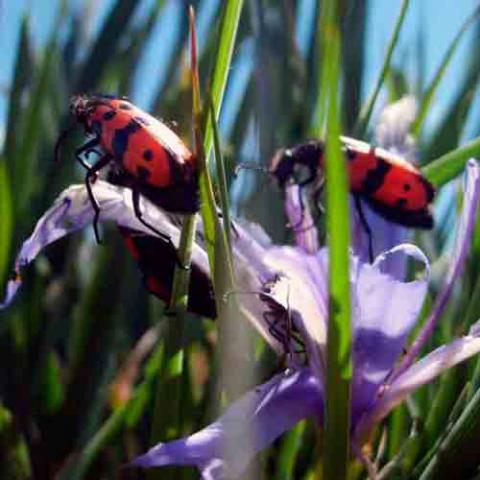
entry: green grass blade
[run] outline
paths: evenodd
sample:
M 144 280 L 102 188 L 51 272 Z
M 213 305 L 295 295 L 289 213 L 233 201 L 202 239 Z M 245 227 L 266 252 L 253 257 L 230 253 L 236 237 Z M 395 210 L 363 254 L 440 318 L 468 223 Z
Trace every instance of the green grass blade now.
M 105 71 L 107 65 L 111 60 L 112 54 L 116 52 L 119 44 L 123 37 L 123 33 L 127 31 L 127 27 L 137 8 L 140 3 L 138 0 L 118 0 L 113 6 L 108 17 L 89 54 L 78 76 L 73 93 L 88 92 L 95 88 Z
M 469 61 L 463 72 L 463 80 L 459 82 L 459 87 L 451 101 L 449 108 L 442 118 L 441 122 L 429 140 L 427 145 L 423 149 L 425 159 L 433 159 L 457 147 L 461 137 L 467 117 L 473 104 L 473 99 L 480 77 L 480 59 L 476 48 L 480 39 L 480 26 L 477 21 L 475 33 L 469 55 Z
M 115 343 L 115 333 L 121 327 L 118 323 L 118 300 L 121 296 L 125 267 L 124 245 L 118 234 L 107 232 L 105 240 L 108 245 L 98 250 L 94 271 L 75 316 L 75 320 L 70 338 L 69 362 L 69 382 L 65 402 L 59 415 L 75 434 L 71 435 L 72 446 L 80 444 L 94 432 L 100 419 L 102 400 L 106 401 L 105 390 L 111 353 Z M 57 437 L 59 450 L 69 443 L 64 439 Z M 90 372 L 87 377 L 84 372 Z
M 201 115 L 200 98 L 198 95 L 196 110 L 197 114 L 196 121 L 198 125 L 197 132 L 203 132 L 202 158 L 199 159 L 200 169 L 200 177 L 199 181 L 201 201 L 201 211 L 207 248 L 212 272 L 214 272 L 214 246 L 216 242 L 217 223 L 218 221 L 211 177 L 206 164 L 213 144 L 213 128 L 210 115 L 206 114 L 203 119 Z M 209 90 L 216 118 L 218 118 L 228 77 L 241 11 L 243 4 L 243 0 L 230 0 L 226 3 L 221 23 L 218 44 L 218 48 L 213 69 L 211 85 Z M 204 120 L 204 127 L 202 131 L 202 120 Z M 208 107 L 203 110 L 208 113 Z
M 145 50 L 152 33 L 163 10 L 164 0 L 156 0 L 144 22 L 135 29 L 131 34 L 128 46 L 122 50 L 117 61 L 121 66 L 114 72 L 120 77 L 119 82 L 118 92 L 127 95 L 131 94 L 133 87 L 137 70 L 143 59 L 142 52 Z
M 182 409 L 183 403 L 181 394 L 185 364 L 184 338 L 185 334 L 185 317 L 187 309 L 190 274 L 189 266 L 195 237 L 197 221 L 197 214 L 192 214 L 184 217 L 178 253 L 180 261 L 185 268 L 177 267 L 175 268 L 170 309 L 177 314 L 175 319 L 169 319 L 168 329 L 165 338 L 164 365 L 157 386 L 150 442 L 152 446 L 160 441 L 165 441 L 179 436 L 181 429 Z M 193 97 L 194 119 L 198 114 L 199 102 L 197 98 L 199 94 L 197 52 L 195 22 L 193 7 L 191 7 L 189 13 L 189 19 L 191 39 L 191 68 Z M 148 479 L 164 478 L 170 475 L 153 471 L 148 473 Z M 199 157 L 198 153 L 199 145 L 203 144 L 197 141 L 195 146 L 196 156 Z
M 478 466 L 478 460 L 480 453 L 480 445 L 478 441 L 478 436 L 480 433 L 480 391 L 477 391 L 448 435 L 439 447 L 437 452 L 432 459 L 420 477 L 420 480 L 437 480 L 457 478 L 470 478 L 475 472 Z
M 11 186 L 6 163 L 4 159 L 0 157 L 0 217 L 2 220 L 0 223 L 0 284 L 3 285 L 3 281 L 6 277 L 7 270 L 9 266 L 9 258 L 12 238 L 13 236 L 13 216 L 11 196 Z
M 22 117 L 23 109 L 21 105 L 21 99 L 31 81 L 33 61 L 32 54 L 32 48 L 30 44 L 29 23 L 29 16 L 23 16 L 21 24 L 19 38 L 19 44 L 15 64 L 13 80 L 9 98 L 8 109 L 8 117 L 6 127 L 5 147 L 4 151 L 8 167 L 10 173 L 14 174 L 16 167 L 15 163 L 16 159 L 15 155 L 20 142 L 18 137 L 20 129 L 19 127 L 22 123 Z
M 195 151 L 196 159 L 199 171 L 199 186 L 201 206 L 200 211 L 203 223 L 204 234 L 211 272 L 214 272 L 215 266 L 215 251 L 217 227 L 218 219 L 212 181 L 205 154 L 205 141 L 204 132 L 202 128 L 203 122 L 202 103 L 200 89 L 200 82 L 198 69 L 196 40 L 194 24 L 194 14 L 192 9 L 191 11 L 190 26 L 191 42 L 192 94 L 195 146 Z
M 243 0 L 228 0 L 225 6 L 220 27 L 220 35 L 218 41 L 218 47 L 214 67 L 211 78 L 210 93 L 215 112 L 215 117 L 218 120 L 229 72 L 234 47 L 243 4 Z M 207 161 L 213 144 L 213 130 L 209 114 L 206 118 L 206 123 L 204 131 L 204 148 Z
M 151 445 L 177 437 L 181 434 L 182 403 L 181 391 L 182 391 L 185 356 L 184 346 L 185 342 L 185 326 L 188 301 L 188 291 L 190 279 L 190 270 L 176 266 L 175 270 L 169 311 L 175 312 L 176 316 L 167 318 L 168 326 L 163 339 L 165 346 L 163 368 L 157 384 L 150 441 Z M 180 262 L 185 266 L 190 265 L 191 256 L 197 220 L 196 215 L 185 216 L 178 252 Z M 151 477 L 156 479 L 159 475 L 154 472 Z
M 32 478 L 32 468 L 29 449 L 12 412 L 0 403 L 0 450 L 2 453 L 2 461 L 0 464 L 0 477 L 6 480 L 27 480 Z
M 219 329 L 220 387 L 217 391 L 223 391 L 228 399 L 235 398 L 251 386 L 254 380 L 254 371 L 249 361 L 253 352 L 253 343 L 247 323 L 241 318 L 236 297 L 227 294 L 235 290 L 235 282 L 230 250 L 225 229 L 230 229 L 229 212 L 222 223 L 218 216 L 210 170 L 207 166 L 207 154 L 211 149 L 215 140 L 216 162 L 223 162 L 215 122 L 219 112 L 227 79 L 242 3 L 229 1 L 222 19 L 220 42 L 217 53 L 210 99 L 205 104 L 202 117 L 200 113 L 200 98 L 199 91 L 194 97 L 194 107 L 196 122 L 196 138 L 199 146 L 202 121 L 205 126 L 202 148 L 200 152 L 199 165 L 201 165 L 200 189 L 203 206 L 201 211 L 213 279 L 218 318 Z M 219 175 L 222 202 L 226 208 L 228 195 L 225 180 L 225 172 L 220 170 Z M 230 455 L 237 446 L 229 442 L 224 446 L 226 455 Z M 199 90 L 197 77 L 194 81 L 194 92 Z M 230 375 L 233 370 L 237 372 L 235 376 Z M 216 167 L 222 170 L 222 163 Z M 232 349 L 234 343 L 236 348 Z
M 356 125 L 354 129 L 354 135 L 360 138 L 364 136 L 366 130 L 376 101 L 389 70 L 391 61 L 395 47 L 396 46 L 409 4 L 409 0 L 403 0 L 392 34 L 391 38 L 388 44 L 387 50 L 382 68 L 372 93 L 365 104 L 362 108 Z
M 346 12 L 342 12 L 343 19 L 342 24 L 342 61 L 344 89 L 342 103 L 342 112 L 344 112 L 345 125 L 345 131 L 350 132 L 353 128 L 359 112 L 361 98 L 363 74 L 365 63 L 365 54 L 367 51 L 364 46 L 367 31 L 366 27 L 368 3 L 364 1 L 346 2 L 345 7 Z
M 50 82 L 52 77 L 53 63 L 58 53 L 57 48 L 58 42 L 57 37 L 58 33 L 53 33 L 44 51 L 43 58 L 39 64 L 36 73 L 35 85 L 32 90 L 29 103 L 26 109 L 23 127 L 21 131 L 21 143 L 15 156 L 15 166 L 11 184 L 22 185 L 21 194 L 13 198 L 16 213 L 20 215 L 28 205 L 31 199 L 31 195 L 38 184 L 39 180 L 36 174 L 36 163 L 38 159 L 36 155 L 45 125 L 42 122 L 42 114 L 47 101 Z M 60 14 L 54 29 L 58 30 L 62 19 Z
M 468 16 L 453 40 L 444 56 L 436 73 L 430 85 L 427 89 L 422 99 L 419 109 L 418 115 L 412 127 L 412 132 L 415 136 L 419 136 L 425 119 L 438 87 L 446 72 L 452 58 L 457 49 L 464 34 L 480 13 L 480 7 L 476 7 L 470 16 Z
M 466 161 L 470 158 L 475 157 L 480 155 L 480 137 L 477 138 L 446 154 L 434 160 L 424 167 L 422 171 L 428 180 L 429 179 L 437 188 L 443 185 L 457 176 L 464 170 Z
M 277 468 L 276 473 L 274 478 L 277 480 L 288 480 L 294 478 L 294 474 L 295 464 L 304 439 L 304 434 L 306 427 L 306 422 L 303 421 L 298 423 L 295 427 L 286 434 L 281 447 L 278 457 Z
M 158 345 L 143 368 L 144 375 L 144 379 L 135 389 L 130 400 L 125 404 L 115 409 L 103 423 L 93 436 L 86 444 L 79 454 L 60 471 L 58 475 L 58 480 L 78 480 L 82 478 L 91 466 L 103 449 L 114 443 L 117 437 L 125 426 L 130 429 L 134 428 L 149 404 L 152 388 L 160 373 L 163 357 L 163 343 Z
M 214 149 L 216 170 L 220 196 L 220 205 L 222 213 L 223 225 L 225 232 L 225 237 L 228 253 L 228 258 L 224 259 L 231 265 L 233 266 L 231 242 L 231 222 L 229 206 L 229 200 L 228 187 L 227 183 L 225 165 L 221 150 L 218 126 L 215 117 L 215 110 L 212 102 L 210 100 L 209 104 L 210 108 L 211 122 L 213 130 Z
M 324 449 L 324 473 L 327 480 L 341 480 L 346 479 L 349 461 L 350 399 L 350 383 L 352 375 L 350 309 L 349 252 L 349 212 L 347 175 L 345 161 L 341 152 L 339 110 L 340 59 L 341 45 L 338 5 L 335 0 L 321 2 L 323 26 L 322 30 L 325 34 L 323 45 L 322 68 L 325 72 L 323 90 L 328 101 L 327 111 L 326 176 L 326 220 L 329 251 L 329 310 L 326 379 L 326 395 Z

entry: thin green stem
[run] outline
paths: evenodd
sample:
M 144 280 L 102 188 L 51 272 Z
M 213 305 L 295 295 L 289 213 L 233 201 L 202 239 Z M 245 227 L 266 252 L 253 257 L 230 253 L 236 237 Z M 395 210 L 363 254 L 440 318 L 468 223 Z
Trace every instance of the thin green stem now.
M 385 56 L 383 65 L 373 91 L 363 108 L 362 108 L 358 119 L 354 129 L 354 135 L 361 138 L 364 134 L 368 125 L 374 106 L 390 67 L 392 56 L 399 37 L 400 31 L 403 24 L 410 0 L 403 0 L 398 17 L 397 18 L 393 32 L 387 48 L 387 52 Z
M 350 447 L 349 443 L 350 423 L 350 383 L 352 374 L 350 310 L 349 253 L 349 219 L 348 186 L 346 167 L 340 144 L 339 97 L 341 40 L 340 35 L 338 7 L 336 0 L 322 1 L 324 38 L 322 56 L 323 78 L 324 82 L 323 88 L 328 102 L 326 110 L 327 127 L 326 148 L 326 221 L 329 251 L 329 310 L 326 371 L 326 393 L 323 473 L 326 480 L 344 480 L 347 476 Z
M 480 13 L 480 5 L 474 9 L 474 10 L 467 18 L 456 35 L 445 54 L 435 75 L 430 85 L 427 89 L 423 97 L 416 120 L 412 126 L 412 133 L 417 137 L 420 135 L 423 124 L 436 92 L 453 56 L 456 51 L 461 39 L 470 26 Z

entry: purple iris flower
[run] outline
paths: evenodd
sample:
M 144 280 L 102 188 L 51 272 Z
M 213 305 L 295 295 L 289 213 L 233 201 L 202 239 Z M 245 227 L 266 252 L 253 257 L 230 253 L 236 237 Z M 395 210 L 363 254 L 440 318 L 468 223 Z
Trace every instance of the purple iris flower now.
M 275 376 L 232 404 L 216 422 L 186 438 L 159 444 L 132 462 L 134 466 L 148 467 L 170 465 L 196 465 L 205 479 L 217 480 L 239 476 L 254 455 L 271 444 L 275 439 L 302 419 L 312 417 L 321 427 L 323 420 L 326 335 L 328 304 L 327 279 L 328 256 L 325 248 L 309 253 L 313 240 L 305 235 L 310 230 L 306 228 L 296 235 L 298 247 L 274 246 L 254 235 L 250 239 L 250 248 L 236 253 L 237 261 L 249 263 L 242 267 L 262 283 L 270 301 L 249 306 L 253 317 L 261 318 L 273 301 L 277 307 L 279 326 L 289 317 L 305 343 L 309 361 Z M 405 356 L 411 360 L 399 370 L 394 369 L 406 346 L 407 337 L 417 322 L 428 288 L 429 262 L 418 248 L 410 244 L 400 244 L 378 256 L 373 264 L 365 263 L 352 253 L 350 278 L 351 282 L 354 374 L 352 385 L 352 403 L 351 434 L 355 452 L 359 452 L 375 425 L 416 389 L 434 379 L 446 370 L 480 352 L 480 326 L 476 323 L 467 335 L 437 349 L 415 363 L 410 353 Z M 432 319 L 426 325 L 430 334 L 449 297 L 453 285 L 464 265 L 476 216 L 480 191 L 480 169 L 474 160 L 467 165 L 464 205 L 449 275 L 432 311 Z M 424 266 L 422 276 L 412 281 L 406 281 L 383 271 L 389 255 L 411 257 Z M 293 185 L 287 195 L 288 208 L 291 224 L 298 212 L 298 192 Z M 234 456 L 224 448 L 226 444 L 236 445 Z M 244 229 L 242 242 L 247 242 Z M 429 334 L 422 334 L 424 343 Z M 276 338 L 272 338 L 270 343 L 275 344 Z
M 315 230 L 307 225 L 296 234 L 297 246 L 274 246 L 258 225 L 238 224 L 234 240 L 234 254 L 238 289 L 257 293 L 239 296 L 239 303 L 263 337 L 279 354 L 288 353 L 291 367 L 236 400 L 217 421 L 189 437 L 157 445 L 131 463 L 137 466 L 194 465 L 200 470 L 203 478 L 215 480 L 239 476 L 255 454 L 270 445 L 273 441 L 303 418 L 312 418 L 321 426 L 323 422 L 324 390 L 328 304 L 328 251 L 316 246 Z M 428 287 L 429 263 L 422 251 L 410 244 L 400 244 L 378 256 L 372 264 L 366 263 L 352 252 L 350 278 L 352 306 L 354 376 L 352 384 L 351 437 L 356 450 L 366 442 L 374 426 L 413 391 L 431 381 L 447 369 L 480 352 L 480 327 L 476 323 L 468 334 L 431 352 L 419 361 L 415 361 L 420 346 L 424 345 L 440 317 L 464 265 L 476 216 L 480 191 L 480 170 L 475 160 L 467 163 L 463 210 L 449 273 L 422 333 L 399 367 L 395 367 L 406 345 L 407 338 L 418 319 Z M 20 270 L 23 265 L 32 261 L 44 247 L 65 235 L 91 225 L 93 212 L 84 186 L 72 186 L 60 195 L 51 208 L 42 216 L 30 238 L 23 245 L 16 261 L 17 277 L 9 283 L 3 307 L 10 304 L 21 283 Z M 129 190 L 98 181 L 92 187 L 101 209 L 101 219 L 150 234 L 135 216 Z M 144 218 L 178 243 L 180 229 L 167 215 L 143 198 L 141 206 Z M 390 255 L 413 258 L 422 267 L 420 276 L 409 282 L 384 268 Z M 300 198 L 293 185 L 287 193 L 288 212 L 292 225 L 300 207 L 291 200 Z M 193 262 L 208 269 L 207 253 L 199 242 L 193 248 Z

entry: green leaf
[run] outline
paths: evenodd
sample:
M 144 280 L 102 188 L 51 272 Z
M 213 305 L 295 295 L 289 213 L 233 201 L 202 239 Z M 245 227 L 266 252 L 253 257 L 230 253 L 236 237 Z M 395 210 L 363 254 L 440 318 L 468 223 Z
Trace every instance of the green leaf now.
M 5 159 L 0 157 L 0 217 L 2 220 L 0 223 L 0 285 L 6 277 L 6 276 L 10 261 L 9 257 L 10 253 L 11 243 L 13 235 L 13 216 L 11 196 L 11 185 L 8 177 L 7 166 Z
M 422 169 L 422 171 L 426 178 L 438 188 L 462 173 L 465 168 L 467 160 L 480 155 L 480 137 L 478 137 L 473 140 L 452 151 L 445 154 L 431 162 Z
M 480 454 L 480 444 L 477 439 L 480 434 L 480 391 L 477 391 L 475 395 L 466 407 L 448 435 L 439 447 L 437 452 L 432 459 L 419 478 L 423 480 L 433 479 L 438 480 L 458 478 L 459 479 L 468 478 L 474 474 L 478 466 L 478 461 Z
M 225 5 L 222 17 L 218 42 L 218 46 L 213 71 L 211 76 L 210 93 L 215 112 L 216 119 L 218 119 L 226 86 L 237 32 L 244 0 L 228 0 Z M 213 143 L 213 131 L 209 114 L 206 118 L 206 123 L 204 131 L 204 147 L 206 160 L 208 160 Z
M 302 442 L 304 438 L 304 434 L 306 427 L 306 421 L 301 421 L 291 430 L 285 435 L 278 457 L 276 475 L 273 477 L 277 480 L 289 480 L 295 477 L 294 476 L 295 462 L 297 461 L 299 452 L 302 446 Z

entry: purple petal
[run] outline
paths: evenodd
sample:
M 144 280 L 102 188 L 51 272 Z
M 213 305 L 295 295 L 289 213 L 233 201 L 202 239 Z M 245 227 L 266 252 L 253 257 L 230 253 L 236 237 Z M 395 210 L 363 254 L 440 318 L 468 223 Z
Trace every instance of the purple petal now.
M 322 387 L 307 368 L 289 375 L 279 374 L 266 383 L 254 389 L 232 404 L 225 413 L 214 423 L 187 438 L 157 445 L 131 463 L 134 466 L 149 467 L 171 465 L 193 465 L 201 469 L 203 479 L 216 480 L 235 477 L 241 474 L 256 453 L 265 448 L 284 432 L 294 426 L 297 422 L 306 417 L 315 416 L 320 424 L 323 408 L 323 394 Z
M 421 386 L 430 382 L 447 370 L 480 352 L 480 322 L 471 327 L 469 334 L 435 350 L 416 363 L 399 376 L 381 393 L 372 410 L 358 424 L 355 434 L 357 438 L 362 439 L 371 431 L 372 426 L 386 416 L 394 407 L 400 403 L 409 395 Z
M 53 205 L 38 221 L 32 234 L 23 244 L 17 256 L 15 267 L 16 273 L 19 274 L 21 268 L 31 262 L 43 248 L 66 235 L 90 225 L 93 220 L 94 213 L 84 185 L 74 185 L 65 190 L 55 201 Z M 131 200 L 131 190 L 115 186 L 99 180 L 92 186 L 94 195 L 100 206 L 100 221 L 111 220 L 122 226 L 148 234 L 153 235 L 152 231 L 143 225 L 136 217 Z M 141 197 L 141 207 L 143 218 L 149 223 L 155 225 L 158 230 L 171 237 L 174 244 L 178 243 L 180 232 L 178 227 L 174 224 L 166 213 L 145 199 Z M 7 284 L 7 295 L 0 307 L 5 309 L 11 302 L 22 281 L 18 280 Z M 208 259 L 205 251 L 195 244 L 192 259 L 204 268 L 208 269 Z
M 428 289 L 429 265 L 426 256 L 414 245 L 400 245 L 378 257 L 373 265 L 360 262 L 354 258 L 352 262 L 352 268 L 356 273 L 352 280 L 353 286 L 353 295 L 354 363 L 353 397 L 352 412 L 354 419 L 370 405 L 379 387 L 383 383 L 401 354 L 409 334 L 416 323 Z M 382 272 L 381 268 L 390 255 L 400 255 L 413 257 L 425 266 L 425 273 L 421 279 L 409 282 L 400 281 Z
M 307 252 L 313 254 L 319 249 L 317 229 L 308 205 L 302 198 L 303 192 L 303 188 L 296 184 L 288 185 L 285 191 L 285 209 L 289 224 L 293 230 L 296 242 L 296 244 Z
M 315 255 L 306 254 L 302 248 L 284 247 L 272 247 L 265 255 L 264 262 L 269 265 L 277 267 L 279 274 L 279 280 L 271 287 L 270 294 L 287 311 L 289 311 L 294 324 L 301 333 L 308 352 L 310 365 L 319 380 L 323 381 L 325 374 L 325 353 L 327 333 L 328 299 L 328 282 L 327 249 L 322 249 Z
M 455 282 L 459 278 L 464 267 L 471 243 L 472 235 L 476 220 L 480 193 L 480 169 L 478 164 L 475 160 L 471 160 L 467 163 L 466 176 L 466 182 L 463 209 L 451 263 L 443 286 L 435 301 L 433 308 L 429 316 L 417 337 L 400 365 L 391 378 L 395 378 L 411 365 L 420 352 L 422 348 L 433 332 L 450 298 Z
M 411 237 L 411 231 L 404 227 L 387 220 L 375 212 L 364 202 L 360 200 L 368 224 L 373 234 L 372 239 L 373 251 L 374 257 L 398 245 L 409 241 Z M 369 262 L 369 238 L 360 220 L 352 201 L 351 210 L 354 213 L 352 227 L 352 238 L 353 250 L 363 262 Z M 383 270 L 398 279 L 404 279 L 407 271 L 407 264 L 404 256 L 398 255 L 391 255 L 386 261 Z
M 277 269 L 265 264 L 264 259 L 267 251 L 271 246 L 271 241 L 259 225 L 243 221 L 235 222 L 235 233 L 232 237 L 237 290 L 233 294 L 237 295 L 240 307 L 244 315 L 275 351 L 280 355 L 284 353 L 282 345 L 270 334 L 268 326 L 264 320 L 263 315 L 266 310 L 265 302 L 259 296 L 264 290 L 264 285 L 274 281 L 277 275 Z
M 6 290 L 6 294 L 4 300 L 0 305 L 0 310 L 5 308 L 9 306 L 13 300 L 16 294 L 22 283 L 21 277 L 17 274 L 15 279 L 12 279 L 7 282 Z

